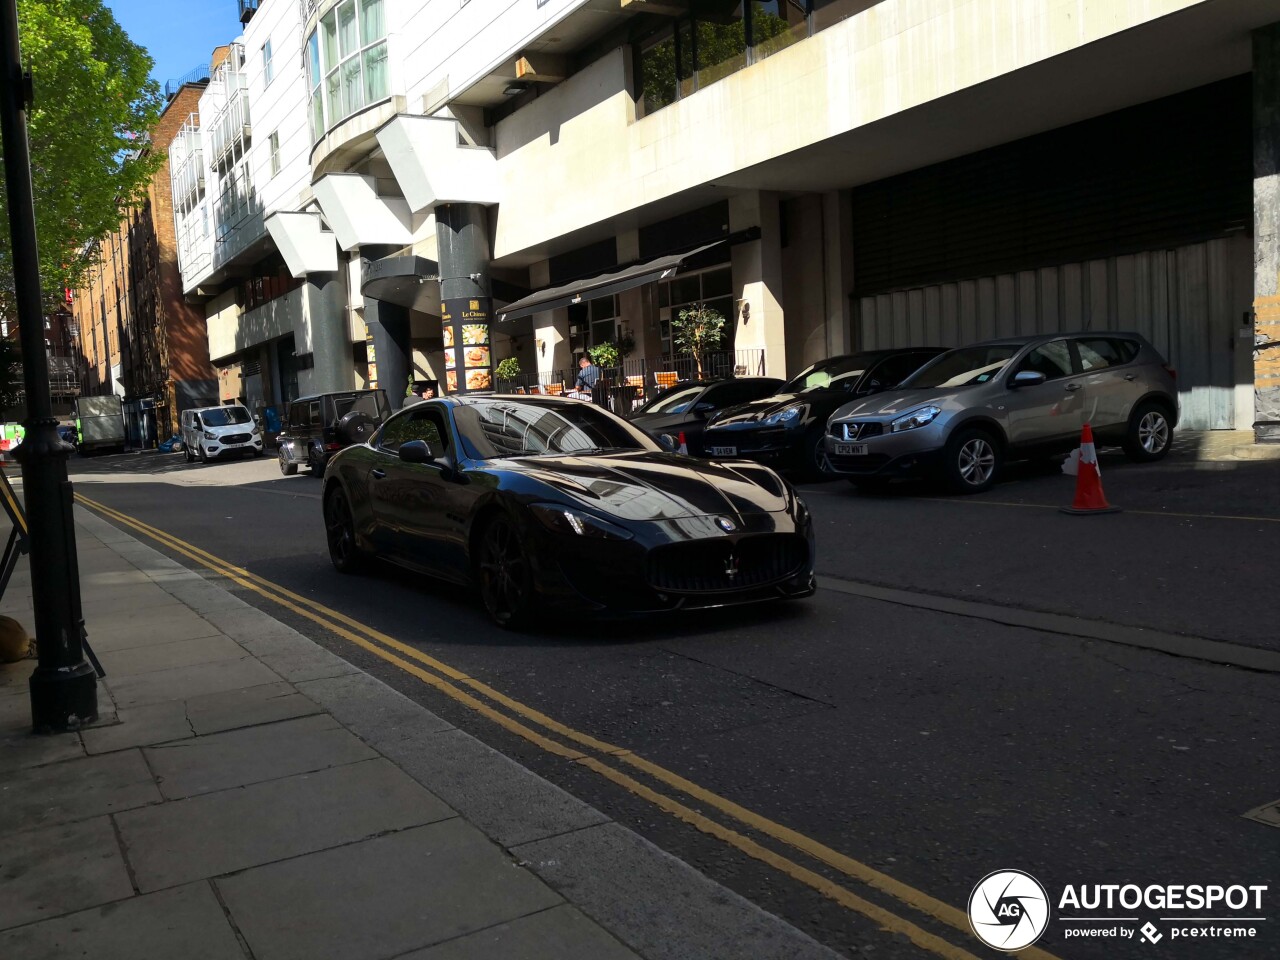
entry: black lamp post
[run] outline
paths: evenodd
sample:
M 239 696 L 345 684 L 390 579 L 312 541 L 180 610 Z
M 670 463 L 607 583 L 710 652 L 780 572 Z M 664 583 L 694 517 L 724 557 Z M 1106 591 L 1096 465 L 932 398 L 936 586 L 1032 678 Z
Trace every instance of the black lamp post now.
M 26 434 L 19 450 L 30 539 L 30 558 L 38 665 L 30 679 L 33 725 L 36 732 L 66 731 L 97 718 L 96 673 L 84 655 L 83 626 L 73 514 L 73 494 L 67 471 L 67 458 L 71 448 L 59 438 L 52 406 L 43 338 L 43 315 L 25 110 L 30 94 L 30 81 L 21 71 L 16 0 L 0 0 L 0 130 L 2 134 L 16 300 L 27 406 Z

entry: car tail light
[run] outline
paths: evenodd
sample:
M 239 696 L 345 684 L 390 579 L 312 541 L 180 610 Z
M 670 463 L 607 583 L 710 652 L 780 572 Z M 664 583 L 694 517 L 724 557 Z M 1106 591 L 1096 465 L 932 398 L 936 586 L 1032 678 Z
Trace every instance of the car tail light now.
M 341 444 L 334 442 L 330 442 L 325 444 L 325 449 L 330 452 L 337 451 L 341 449 Z
M 1163 365 L 1164 370 L 1165 369 L 1172 379 L 1176 381 L 1177 377 L 1177 373 L 1175 369 L 1167 363 Z

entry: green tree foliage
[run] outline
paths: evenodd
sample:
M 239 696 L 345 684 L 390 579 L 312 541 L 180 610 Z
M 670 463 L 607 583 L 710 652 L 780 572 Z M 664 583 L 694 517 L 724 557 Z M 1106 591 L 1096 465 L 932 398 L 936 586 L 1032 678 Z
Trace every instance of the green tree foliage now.
M 521 375 L 521 370 L 520 364 L 518 359 L 514 357 L 507 357 L 498 363 L 495 373 L 498 378 L 504 380 L 513 380 Z
M 706 353 L 721 347 L 725 319 L 718 311 L 700 303 L 679 311 L 679 317 L 670 321 L 674 345 L 682 352 L 693 355 L 697 368 L 698 379 L 702 379 Z
M 148 150 L 147 135 L 159 118 L 164 102 L 158 84 L 148 77 L 154 62 L 145 50 L 132 42 L 101 0 L 18 0 L 19 35 L 24 67 L 32 73 L 34 98 L 27 115 L 42 290 L 50 300 L 60 296 L 64 287 L 74 288 L 89 264 L 79 253 L 86 245 L 116 230 L 126 209 L 144 199 L 148 182 L 163 161 L 163 153 Z M 0 181 L 0 315 L 12 318 L 13 270 L 5 189 Z
M 619 367 L 621 363 L 621 356 L 618 348 L 613 342 L 605 342 L 591 348 L 587 352 L 596 366 L 606 369 L 613 369 Z

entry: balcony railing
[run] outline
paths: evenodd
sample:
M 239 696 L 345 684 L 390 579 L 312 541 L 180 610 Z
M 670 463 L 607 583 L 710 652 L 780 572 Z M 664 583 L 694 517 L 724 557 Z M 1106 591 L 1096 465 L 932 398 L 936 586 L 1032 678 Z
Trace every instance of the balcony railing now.
M 239 147 L 239 155 L 243 156 L 251 134 L 248 90 L 243 85 L 232 91 L 226 104 L 214 119 L 211 129 L 210 144 L 211 158 L 215 166 L 225 164 L 229 155 Z M 242 74 L 234 75 L 243 79 Z

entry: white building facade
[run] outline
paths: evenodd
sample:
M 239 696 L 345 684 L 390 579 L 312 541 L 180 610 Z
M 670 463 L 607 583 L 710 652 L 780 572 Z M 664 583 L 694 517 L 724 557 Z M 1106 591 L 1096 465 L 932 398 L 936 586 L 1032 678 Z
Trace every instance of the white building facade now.
M 624 346 L 624 373 L 644 378 L 689 367 L 672 342 L 671 321 L 692 303 L 713 305 L 728 321 L 714 373 L 786 376 L 823 357 L 868 347 L 954 345 L 991 336 L 1079 329 L 1142 331 L 1178 368 L 1184 426 L 1280 429 L 1280 29 L 1274 4 L 1263 0 L 1024 0 L 400 0 L 242 0 L 244 28 L 213 75 L 195 127 L 174 148 L 175 209 L 186 295 L 205 301 L 211 354 L 227 393 L 271 408 L 301 394 L 377 383 L 397 398 L 411 379 L 466 389 L 468 357 L 453 353 L 450 323 L 468 304 L 490 328 L 485 363 L 515 357 L 525 380 L 564 380 L 577 352 L 607 341 Z

